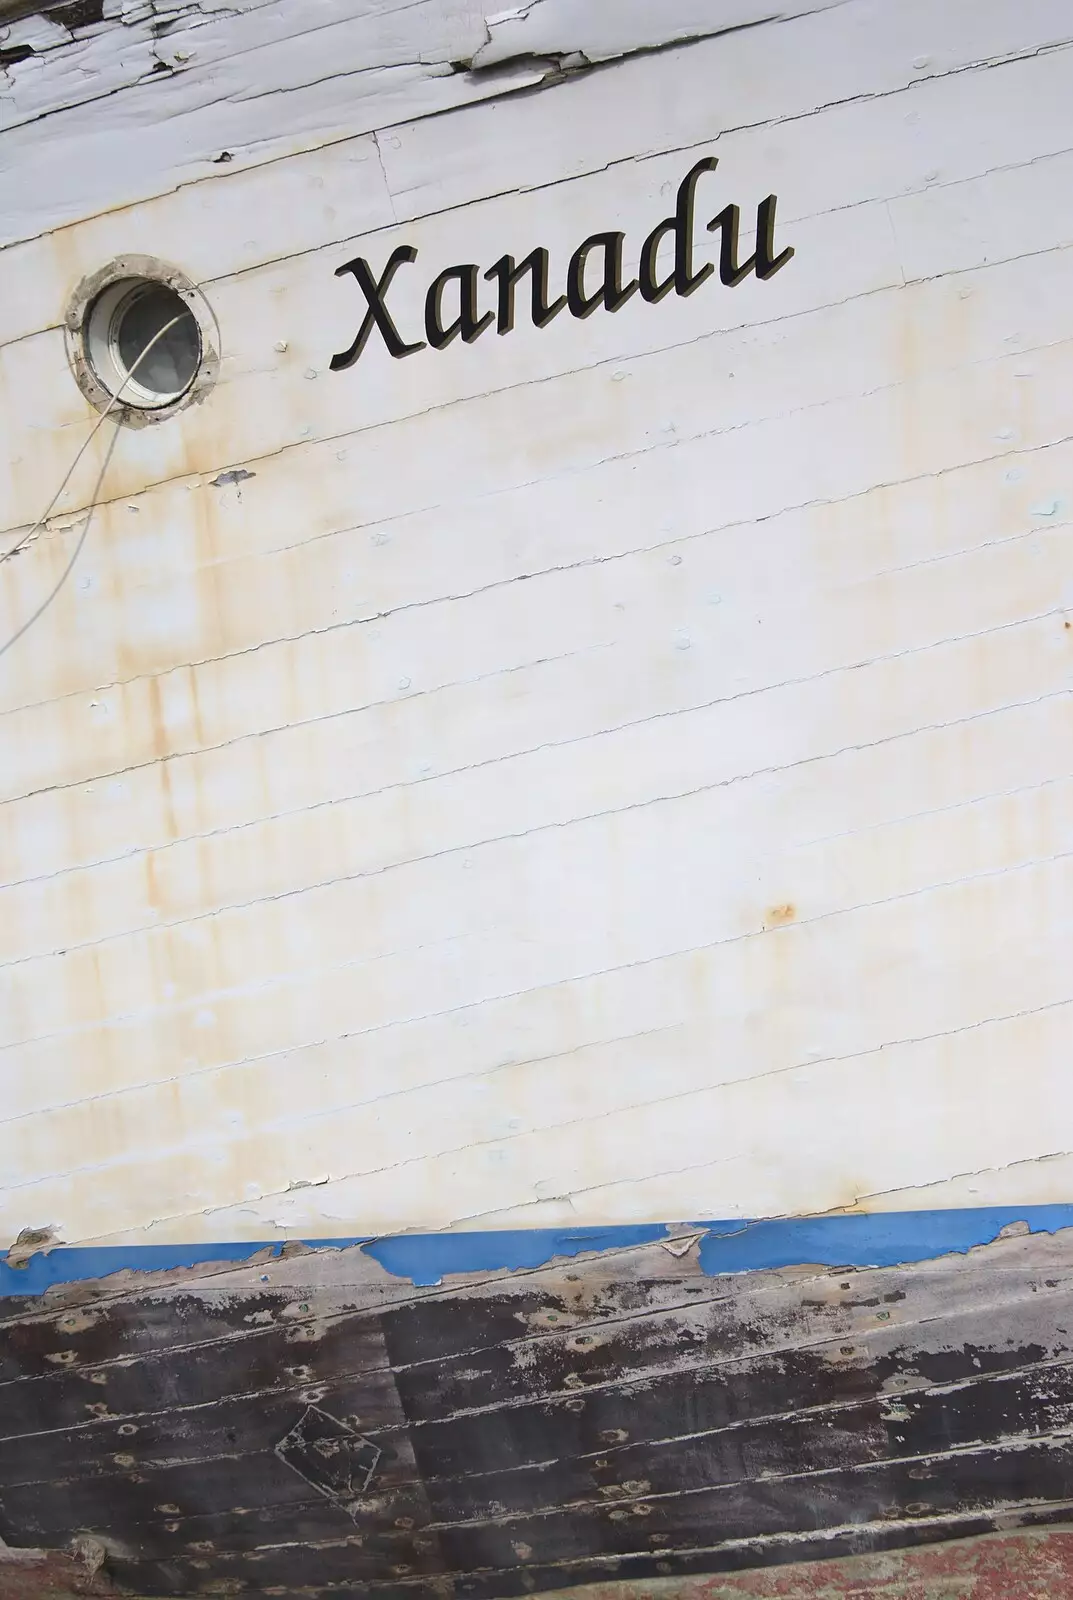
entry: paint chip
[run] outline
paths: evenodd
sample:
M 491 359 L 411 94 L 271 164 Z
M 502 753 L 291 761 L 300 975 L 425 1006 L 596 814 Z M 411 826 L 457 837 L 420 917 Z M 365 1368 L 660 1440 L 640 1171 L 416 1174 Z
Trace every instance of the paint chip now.
M 62 1243 L 52 1226 L 38 1228 L 27 1228 L 22 1230 L 7 1252 L 5 1259 L 7 1266 L 16 1270 L 25 1270 L 32 1256 L 40 1252 L 46 1252 Z
M 705 1235 L 705 1231 L 703 1230 L 685 1236 L 659 1241 L 662 1248 L 676 1258 L 683 1258 Z

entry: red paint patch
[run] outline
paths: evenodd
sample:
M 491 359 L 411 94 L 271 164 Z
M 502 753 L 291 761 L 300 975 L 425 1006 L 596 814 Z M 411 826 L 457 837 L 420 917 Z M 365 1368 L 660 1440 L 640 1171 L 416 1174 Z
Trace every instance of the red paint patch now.
M 1073 1600 L 1073 1529 L 988 1536 L 910 1550 L 756 1570 L 735 1575 L 591 1585 L 561 1593 L 575 1600 Z
M 37 1559 L 30 1559 L 13 1552 L 9 1557 L 0 1552 L 0 1600 L 72 1600 L 76 1597 L 109 1596 L 116 1592 L 103 1576 L 90 1574 L 82 1563 L 66 1555 L 50 1552 Z

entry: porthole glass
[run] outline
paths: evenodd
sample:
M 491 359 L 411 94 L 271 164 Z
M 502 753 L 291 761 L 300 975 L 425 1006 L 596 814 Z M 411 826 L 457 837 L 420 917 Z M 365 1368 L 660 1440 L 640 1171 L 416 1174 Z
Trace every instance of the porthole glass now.
M 112 396 L 120 392 L 123 405 L 151 409 L 169 405 L 181 397 L 197 377 L 203 354 L 201 334 L 197 319 L 185 298 L 167 284 L 151 279 L 122 279 L 107 286 L 89 306 L 84 327 L 84 347 L 96 378 Z

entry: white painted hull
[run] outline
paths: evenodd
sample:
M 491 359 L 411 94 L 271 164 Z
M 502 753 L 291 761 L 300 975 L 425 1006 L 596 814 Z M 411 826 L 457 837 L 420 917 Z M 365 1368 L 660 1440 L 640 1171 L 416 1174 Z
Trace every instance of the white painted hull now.
M 0 0 L 0 1521 L 0 1600 L 84 1570 L 71 1591 L 378 1600 L 509 1600 L 596 1583 L 588 1600 L 705 1600 L 718 1573 L 1065 1523 L 1073 1516 L 1073 1153 L 1069 1067 L 1073 1014 L 1073 10 L 1060 0 L 727 0 L 538 0 L 498 14 L 471 0 L 68 0 Z M 192 386 L 150 420 L 107 386 L 133 278 L 188 294 L 171 323 L 203 358 Z M 967 1574 L 1004 1600 L 1062 1589 L 1063 1544 L 1015 1547 L 905 1562 L 901 1572 Z M 535 251 L 538 296 L 512 272 Z
M 753 17 L 686 5 L 629 12 L 543 4 L 485 27 L 473 7 L 327 8 L 317 31 L 282 3 L 153 28 L 102 22 L 67 44 L 39 18 L 11 25 L 38 53 L 9 67 L 0 308 L 5 543 L 18 541 L 40 514 L 95 419 L 69 371 L 62 321 L 79 280 L 131 250 L 165 258 L 200 286 L 220 328 L 221 374 L 211 395 L 159 426 L 120 430 L 82 556 L 52 605 L 0 662 L 3 1228 L 81 1250 L 469 1231 L 1064 1205 L 1071 1193 L 1066 1116 L 1073 960 L 1070 896 L 1070 340 L 1073 335 L 1069 16 L 1063 4 L 853 4 L 631 56 Z M 365 303 L 343 263 L 415 247 L 389 298 L 397 324 L 416 340 L 432 273 L 546 246 L 556 293 L 585 234 L 621 229 L 628 271 L 693 162 L 719 160 L 698 188 L 697 264 L 717 255 L 707 216 L 778 193 L 777 242 L 796 254 L 776 276 L 552 322 L 393 361 L 378 334 L 349 371 L 329 369 L 356 334 Z M 52 519 L 0 573 L 5 638 L 32 612 L 67 562 L 112 434 L 104 425 Z M 101 96 L 71 87 L 79 51 Z M 577 52 L 619 60 L 570 78 Z

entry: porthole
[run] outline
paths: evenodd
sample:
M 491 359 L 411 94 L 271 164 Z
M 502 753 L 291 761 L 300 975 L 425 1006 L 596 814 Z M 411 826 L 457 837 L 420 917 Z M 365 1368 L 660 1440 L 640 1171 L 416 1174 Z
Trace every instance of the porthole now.
M 87 356 L 99 381 L 114 395 L 118 393 L 129 406 L 156 407 L 171 404 L 184 394 L 196 376 L 202 353 L 200 330 L 189 304 L 171 286 L 149 279 L 122 279 L 106 288 L 88 307 L 85 334 Z
M 89 400 L 99 409 L 109 408 L 118 419 L 136 425 L 161 419 L 192 400 L 203 396 L 215 377 L 218 361 L 215 321 L 202 294 L 175 269 L 149 258 L 131 256 L 117 261 L 81 284 L 72 301 L 66 321 L 69 357 L 78 383 Z

